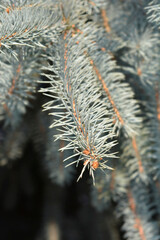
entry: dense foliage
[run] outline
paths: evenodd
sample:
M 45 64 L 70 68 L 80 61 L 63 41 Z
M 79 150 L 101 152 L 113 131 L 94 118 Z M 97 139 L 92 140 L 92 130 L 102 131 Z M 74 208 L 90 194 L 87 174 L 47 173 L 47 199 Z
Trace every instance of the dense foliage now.
M 51 179 L 59 185 L 64 185 L 72 181 L 77 166 L 81 169 L 77 181 L 81 181 L 84 174 L 89 173 L 92 184 L 91 202 L 100 212 L 114 205 L 115 215 L 121 219 L 122 225 L 123 238 L 130 240 L 160 240 L 160 200 L 160 122 L 159 35 L 160 6 L 159 1 L 139 0 L 92 0 L 56 0 L 0 0 L 0 140 L 0 163 L 2 167 L 22 157 L 27 142 L 31 140 L 39 158 Z

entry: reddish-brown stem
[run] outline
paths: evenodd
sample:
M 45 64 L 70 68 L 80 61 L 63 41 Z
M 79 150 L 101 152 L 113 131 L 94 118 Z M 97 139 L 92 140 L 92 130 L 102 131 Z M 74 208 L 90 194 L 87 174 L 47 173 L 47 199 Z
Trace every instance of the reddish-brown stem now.
M 140 240 L 146 240 L 146 238 L 142 224 L 140 219 L 137 215 L 136 210 L 136 206 L 135 201 L 133 197 L 131 192 L 129 190 L 128 192 L 128 196 L 129 206 L 134 216 L 135 220 L 134 228 L 136 228 L 138 230 L 140 238 L 142 239 Z
M 89 2 L 92 6 L 96 6 L 96 5 L 93 1 L 89 1 Z
M 141 76 L 142 75 L 142 71 L 140 67 L 139 68 L 138 66 L 137 71 L 138 76 Z
M 92 151 L 90 151 L 88 136 L 88 135 L 87 133 L 87 147 L 83 152 L 83 154 L 87 155 L 89 158 L 94 160 L 92 164 L 92 167 L 95 169 L 97 169 L 99 165 L 99 163 L 97 159 L 97 157 L 92 149 Z M 85 135 L 86 132 L 84 124 L 82 124 L 80 116 L 81 115 L 77 116 L 76 109 L 75 105 L 76 105 L 74 98 L 72 103 L 73 109 L 73 114 L 76 119 L 78 123 L 77 129 L 81 132 L 84 137 L 86 134 Z M 65 43 L 64 49 L 65 47 L 64 54 L 64 70 L 65 76 L 66 78 L 67 62 L 67 58 L 68 60 L 67 53 L 67 43 Z M 70 88 L 71 91 L 71 86 L 68 81 L 67 84 L 67 92 Z M 64 41 L 66 38 L 67 32 L 65 32 L 64 35 Z M 84 163 L 84 166 L 87 162 L 88 164 L 88 160 L 87 159 Z
M 112 106 L 114 111 L 116 114 L 121 124 L 124 125 L 124 121 L 121 116 L 117 108 L 113 99 L 112 98 L 108 88 L 98 69 L 95 65 L 93 61 L 94 60 L 90 60 L 91 65 L 92 65 L 94 70 L 95 70 L 97 76 L 103 87 L 104 91 L 105 91 Z
M 110 25 L 109 24 L 109 20 L 106 13 L 105 9 L 101 9 L 101 14 L 103 21 L 103 23 L 107 33 L 110 33 L 111 31 Z
M 158 84 L 156 84 L 155 93 L 156 102 L 157 106 L 157 117 L 159 124 L 160 125 L 160 103 L 159 90 Z M 159 129 L 160 127 L 159 125 Z
M 136 139 L 134 136 L 132 139 L 132 145 L 135 152 L 136 157 L 138 161 L 139 171 L 141 173 L 145 172 L 144 171 L 141 158 L 138 148 L 136 141 Z
M 16 71 L 17 75 L 13 78 L 12 83 L 12 85 L 8 91 L 8 92 L 11 96 L 15 88 L 16 80 L 17 80 L 21 69 L 21 65 L 19 63 L 17 70 Z

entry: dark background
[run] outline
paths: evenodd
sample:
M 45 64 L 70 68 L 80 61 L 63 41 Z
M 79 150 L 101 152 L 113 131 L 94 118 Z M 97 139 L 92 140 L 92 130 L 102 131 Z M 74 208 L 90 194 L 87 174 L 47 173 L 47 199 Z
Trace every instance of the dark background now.
M 113 209 L 100 213 L 90 205 L 90 182 L 88 179 L 88 173 L 86 172 L 83 178 L 77 184 L 76 180 L 80 170 L 77 167 L 77 172 L 72 182 L 68 185 L 62 187 L 52 183 L 48 177 L 48 173 L 44 169 L 33 148 L 33 144 L 30 140 L 26 146 L 24 153 L 21 159 L 16 160 L 0 168 L 0 239 L 3 240 L 81 240 L 116 240 L 121 239 L 120 227 L 118 222 L 114 216 Z

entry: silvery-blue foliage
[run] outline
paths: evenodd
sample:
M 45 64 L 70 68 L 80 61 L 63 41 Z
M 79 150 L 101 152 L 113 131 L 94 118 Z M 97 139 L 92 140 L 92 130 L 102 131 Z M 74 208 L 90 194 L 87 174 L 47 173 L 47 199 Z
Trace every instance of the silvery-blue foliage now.
M 115 214 L 123 220 L 122 229 L 124 233 L 124 238 L 130 240 L 160 240 L 159 227 L 155 214 L 160 215 L 158 196 L 158 190 L 160 175 L 160 111 L 159 70 L 159 33 L 160 5 L 159 1 L 131 0 L 126 1 L 110 0 L 44 0 L 0 0 L 0 145 L 0 166 L 21 157 L 28 139 L 32 140 L 35 149 L 48 175 L 52 180 L 61 185 L 71 181 L 75 172 L 75 166 L 80 166 L 81 170 L 77 181 L 82 178 L 87 169 L 94 183 L 92 190 L 92 204 L 100 210 L 112 206 L 113 201 L 117 206 Z M 42 105 L 44 112 L 40 109 Z

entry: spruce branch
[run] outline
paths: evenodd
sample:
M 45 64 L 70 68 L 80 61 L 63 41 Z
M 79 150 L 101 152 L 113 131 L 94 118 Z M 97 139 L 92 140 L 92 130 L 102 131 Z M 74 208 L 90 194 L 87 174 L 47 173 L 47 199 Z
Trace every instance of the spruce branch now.
M 133 187 L 133 189 L 128 189 L 127 193 L 123 198 L 119 199 L 118 208 L 119 216 L 122 214 L 124 218 L 124 223 L 122 228 L 125 232 L 124 237 L 127 239 L 148 240 L 151 239 L 160 239 L 159 233 L 158 230 L 157 222 L 152 219 L 153 214 L 154 216 L 154 211 L 152 210 L 153 206 L 154 205 L 150 203 L 150 196 L 148 192 L 144 187 L 144 185 L 142 189 L 142 185 L 138 185 L 138 186 Z M 137 190 L 139 186 L 139 191 L 137 191 Z
M 143 184 L 148 184 L 150 181 L 150 172 L 149 170 L 152 165 L 151 157 L 149 153 L 150 151 L 150 146 L 151 142 L 150 137 L 150 133 L 149 129 L 141 129 L 141 134 L 135 137 L 135 136 L 130 139 L 124 139 L 124 140 L 121 147 L 123 152 L 121 157 L 120 157 L 122 162 L 123 161 L 126 168 L 127 169 L 128 177 L 130 181 L 134 180 L 135 182 L 142 181 L 145 183 Z
M 118 126 L 118 131 L 123 126 L 128 135 L 132 135 L 135 134 L 138 129 L 138 125 L 141 121 L 139 117 L 138 119 L 138 114 L 140 113 L 140 109 L 139 108 L 138 103 L 134 98 L 134 94 L 132 90 L 128 84 L 124 81 L 124 76 L 119 72 L 117 67 L 115 61 L 111 60 L 111 57 L 104 52 L 96 53 L 92 52 L 93 57 L 90 62 L 97 76 L 97 79 L 103 92 L 107 97 L 110 103 L 110 107 L 112 110 L 113 117 L 113 121 L 115 125 L 115 130 Z M 130 109 L 130 113 L 129 114 L 128 109 Z
M 44 37 L 47 37 L 47 33 L 53 29 L 57 20 L 57 16 L 51 7 L 51 5 L 46 2 L 44 3 L 40 2 L 33 4 L 21 3 L 20 5 L 16 4 L 12 4 L 12 1 L 9 1 L 8 6 L 5 10 L 4 9 L 6 4 L 0 6 L 3 10 L 0 14 L 0 43 L 1 51 L 2 53 L 4 48 L 8 49 L 21 45 L 19 46 L 40 47 L 44 47 L 43 42 Z
M 122 219 L 122 229 L 125 239 L 145 240 L 160 239 L 158 219 L 160 212 L 159 201 L 160 157 L 160 102 L 159 79 L 159 2 L 146 0 L 120 0 L 62 0 L 58 1 L 50 0 L 0 0 L 0 121 L 0 164 L 4 165 L 11 161 L 22 157 L 27 141 L 31 142 L 49 177 L 58 184 L 62 185 L 72 180 L 75 165 L 81 164 L 82 168 L 78 180 L 83 177 L 84 172 L 88 169 L 94 184 L 92 191 L 92 204 L 100 210 L 108 208 L 114 203 L 116 207 L 116 214 Z M 39 89 L 44 94 L 39 97 L 35 93 Z M 44 112 L 40 112 L 39 106 L 43 102 Z M 30 121 L 25 121 L 28 112 Z M 119 151 L 120 158 L 115 160 Z M 33 111 L 27 107 L 34 106 Z M 38 98 L 37 102 L 31 100 Z M 152 27 L 154 22 L 156 28 Z M 44 101 L 39 101 L 42 97 Z
M 18 124 L 21 118 L 21 115 L 26 112 L 26 107 L 30 105 L 30 100 L 34 98 L 34 95 L 36 88 L 37 83 L 36 82 L 38 78 L 38 73 L 35 72 L 34 68 L 38 67 L 36 60 L 37 55 L 33 56 L 31 52 L 32 58 L 28 58 L 22 59 L 19 53 L 19 58 L 18 62 L 13 56 L 0 56 L 1 61 L 0 66 L 1 81 L 0 84 L 0 97 L 1 101 L 0 106 L 0 113 L 1 119 L 4 119 L 5 125 L 10 124 L 13 126 Z
M 56 72 L 59 77 L 55 79 L 50 76 L 51 82 L 51 86 L 49 89 L 49 94 L 53 93 L 53 97 L 58 95 L 60 102 L 59 106 L 51 106 L 51 103 L 43 105 L 46 110 L 56 109 L 65 109 L 65 112 L 54 112 L 52 113 L 57 119 L 51 127 L 61 126 L 61 133 L 57 138 L 69 141 L 69 147 L 75 151 L 75 155 L 79 157 L 76 163 L 83 159 L 84 165 L 79 178 L 81 178 L 85 169 L 88 167 L 90 172 L 94 180 L 94 170 L 100 167 L 101 169 L 108 167 L 105 163 L 105 158 L 115 154 L 107 153 L 116 142 L 112 140 L 114 136 L 112 129 L 112 119 L 108 118 L 109 114 L 107 111 L 106 105 L 100 99 L 99 89 L 97 86 L 93 72 L 92 67 L 84 54 L 84 51 L 80 44 L 76 44 L 76 39 L 71 37 L 71 33 L 65 33 L 63 39 L 61 35 L 57 42 L 56 47 L 59 52 L 58 56 L 54 57 L 52 62 L 55 67 L 50 66 L 47 70 Z M 42 89 L 40 90 L 44 92 L 48 90 Z M 67 145 L 63 150 L 68 148 Z

